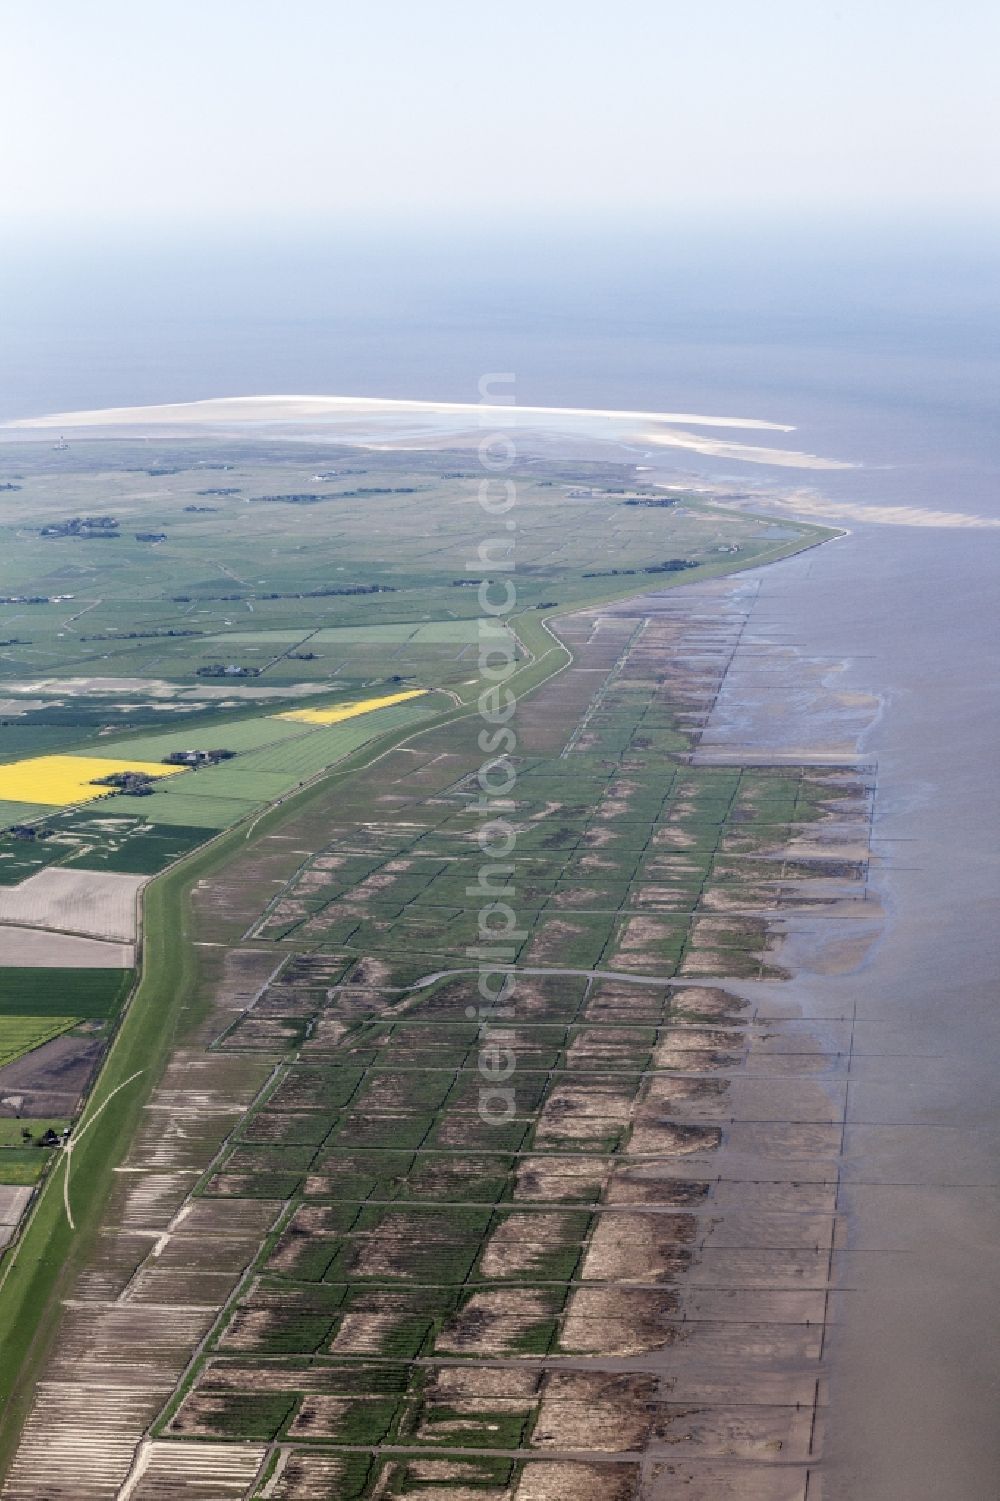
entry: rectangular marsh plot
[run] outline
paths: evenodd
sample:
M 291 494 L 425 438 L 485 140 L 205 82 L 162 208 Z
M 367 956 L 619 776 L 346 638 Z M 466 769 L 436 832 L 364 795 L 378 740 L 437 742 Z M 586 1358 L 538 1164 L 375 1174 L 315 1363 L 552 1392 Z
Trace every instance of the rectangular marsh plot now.
M 214 1311 L 223 1306 L 237 1285 L 241 1270 L 229 1273 L 166 1267 L 154 1264 L 140 1269 L 123 1294 L 123 1301 L 136 1305 L 154 1305 L 159 1309 L 169 1305 L 187 1307 L 204 1307 Z
M 78 1274 L 72 1286 L 72 1296 L 75 1302 L 84 1301 L 105 1303 L 117 1300 L 149 1253 L 156 1240 L 155 1232 L 112 1230 L 102 1232 L 87 1265 Z
M 555 1335 L 564 1293 L 564 1289 L 504 1287 L 482 1289 L 472 1293 L 463 1306 L 445 1325 L 435 1343 L 435 1353 L 482 1357 L 542 1354 L 547 1352 Z
M 166 1228 L 194 1186 L 198 1175 L 196 1171 L 188 1170 L 173 1172 L 147 1172 L 141 1169 L 132 1170 L 120 1169 L 114 1192 L 114 1206 L 125 1229 L 162 1230 Z
M 158 1246 L 156 1265 L 162 1269 L 171 1268 L 200 1273 L 207 1272 L 217 1275 L 242 1272 L 254 1259 L 259 1248 L 259 1241 L 257 1237 L 213 1233 L 204 1229 L 192 1232 L 188 1230 L 188 1222 L 182 1219 L 181 1228 L 172 1231 L 166 1241 Z
M 311 1453 L 305 1449 L 283 1451 L 279 1460 L 275 1483 L 269 1494 L 273 1501 L 332 1501 L 336 1497 L 348 1501 L 363 1494 L 367 1478 L 374 1461 L 369 1454 L 334 1454 Z M 477 1501 L 492 1501 L 495 1494 L 488 1491 L 476 1491 Z
M 183 1230 L 185 1236 L 238 1235 L 245 1234 L 260 1241 L 274 1225 L 284 1206 L 283 1202 L 261 1198 L 221 1201 L 201 1198 L 185 1205 L 177 1218 L 177 1227 Z
M 637 1493 L 639 1470 L 635 1464 L 588 1464 L 554 1461 L 548 1462 L 531 1462 L 525 1465 L 513 1493 L 513 1501 L 632 1501 Z
M 245 1496 L 263 1463 L 267 1450 L 263 1444 L 209 1443 L 186 1443 L 159 1440 L 145 1442 L 137 1460 L 138 1481 L 129 1493 L 129 1501 L 225 1501 L 229 1497 L 236 1501 Z
M 115 1495 L 128 1474 L 137 1442 L 168 1394 L 169 1382 L 162 1387 L 66 1382 L 40 1383 L 15 1459 L 2 1492 L 3 1501 L 104 1501 Z
M 524 1155 L 518 1163 L 516 1182 L 513 1193 L 514 1200 L 544 1203 L 598 1203 L 603 1197 L 612 1168 L 612 1159 L 602 1156 L 581 1156 L 575 1160 L 569 1157 Z
M 478 1278 L 489 1281 L 536 1279 L 540 1281 L 559 1281 L 572 1277 L 582 1252 L 582 1243 L 589 1224 L 589 1215 L 579 1213 L 562 1213 L 557 1210 L 529 1211 L 523 1213 L 513 1212 L 495 1218 L 492 1230 L 484 1245 L 477 1269 Z
M 213 1151 L 223 1140 L 229 1128 L 239 1117 L 239 1107 L 235 1106 L 227 1118 L 214 1111 L 187 1110 L 182 1116 L 176 1116 L 166 1107 L 147 1106 L 136 1137 L 130 1159 L 130 1166 L 155 1169 L 202 1171 Z
M 222 1019 L 245 1011 L 262 993 L 270 980 L 276 976 L 280 968 L 280 960 L 269 953 L 257 950 L 236 948 L 227 952 L 222 960 L 222 972 L 204 980 L 202 984 L 209 988 L 214 1013 Z
M 129 1366 L 140 1352 L 142 1358 L 153 1363 L 166 1382 L 171 1383 L 184 1367 L 193 1349 L 208 1331 L 214 1316 L 214 1309 L 123 1303 L 103 1306 L 83 1304 L 67 1307 L 63 1323 L 61 1340 L 51 1368 L 53 1373 L 64 1379 L 75 1377 L 80 1361 L 103 1363 L 108 1379 L 113 1381 L 116 1366 Z
M 331 1153 L 306 1179 L 305 1194 L 308 1199 L 365 1199 L 419 1201 L 492 1203 L 501 1198 L 507 1187 L 514 1158 L 505 1156 L 451 1152 L 422 1151 L 401 1153 L 369 1151 Z
M 271 1143 L 288 1145 L 299 1144 L 319 1146 L 325 1139 L 339 1119 L 337 1114 L 320 1111 L 293 1112 L 264 1109 L 254 1115 L 243 1129 L 241 1139 L 248 1142 Z
M 382 1356 L 394 1359 L 412 1359 L 425 1349 L 439 1315 L 453 1305 L 454 1295 L 446 1291 L 422 1288 L 415 1293 L 376 1288 L 353 1290 L 348 1296 L 328 1348 L 333 1355 Z
M 282 1430 L 293 1414 L 299 1400 L 295 1392 L 272 1387 L 261 1389 L 253 1382 L 246 1388 L 234 1391 L 202 1382 L 192 1391 L 188 1392 L 166 1429 L 168 1437 L 202 1441 L 208 1439 L 223 1441 L 238 1438 L 248 1441 L 271 1440 Z

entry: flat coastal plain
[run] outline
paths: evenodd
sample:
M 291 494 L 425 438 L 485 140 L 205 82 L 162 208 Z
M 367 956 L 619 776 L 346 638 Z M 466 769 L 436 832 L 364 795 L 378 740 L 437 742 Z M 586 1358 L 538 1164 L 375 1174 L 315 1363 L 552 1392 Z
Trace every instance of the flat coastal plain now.
M 78 941 L 138 941 L 136 964 L 82 972 L 35 965 L 30 945 L 0 977 L 0 1013 L 24 1044 L 0 1074 L 10 1247 L 0 1271 L 6 1501 L 423 1497 L 430 1501 L 601 1501 L 617 1497 L 813 1501 L 821 1479 L 853 1008 L 813 1005 L 803 973 L 860 969 L 881 933 L 881 912 L 869 882 L 876 768 L 858 752 L 853 713 L 809 662 L 795 665 L 822 710 L 823 736 L 776 745 L 733 709 L 733 664 L 742 663 L 764 565 L 831 540 L 833 532 L 658 489 L 628 464 L 532 458 L 517 475 L 515 609 L 480 622 L 479 579 L 495 578 L 497 526 L 473 503 L 480 475 L 471 452 L 395 453 L 244 438 L 15 444 L 5 450 L 0 756 L 9 764 L 45 754 L 179 767 L 174 776 L 113 784 L 77 805 L 12 803 L 0 849 L 0 893 L 15 923 Z M 482 691 L 491 687 L 483 641 L 505 659 L 513 738 L 502 808 L 513 852 L 482 879 Z M 516 915 L 487 1005 L 479 987 L 484 909 Z M 140 896 L 142 925 L 126 934 L 128 899 Z

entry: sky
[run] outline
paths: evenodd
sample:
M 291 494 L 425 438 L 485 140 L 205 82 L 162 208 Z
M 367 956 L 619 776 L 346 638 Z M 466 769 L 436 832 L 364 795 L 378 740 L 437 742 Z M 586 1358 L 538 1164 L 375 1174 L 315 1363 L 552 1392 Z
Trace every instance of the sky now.
M 163 228 L 171 233 L 246 226 L 282 233 L 293 225 L 462 224 L 517 218 L 670 223 L 686 217 L 836 214 L 975 216 L 983 212 L 997 182 L 1000 135 L 995 80 L 1000 8 L 986 0 L 537 0 L 91 0 L 0 0 L 4 82 L 0 97 L 0 202 L 7 234 L 16 238 Z

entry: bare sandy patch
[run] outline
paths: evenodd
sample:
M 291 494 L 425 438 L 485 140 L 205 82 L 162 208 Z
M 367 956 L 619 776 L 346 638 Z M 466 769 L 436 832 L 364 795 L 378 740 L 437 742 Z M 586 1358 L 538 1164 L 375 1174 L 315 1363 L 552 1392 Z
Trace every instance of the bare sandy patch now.
M 738 996 L 718 987 L 691 985 L 684 985 L 673 990 L 674 1007 L 681 1012 L 688 1012 L 723 1022 L 733 1022 L 749 1009 L 749 1002 Z
M 539 1156 L 524 1158 L 519 1167 L 514 1195 L 515 1199 L 547 1203 L 565 1201 L 598 1202 L 610 1171 L 610 1159 L 603 1157 L 583 1157 L 575 1158 Z
M 426 1386 L 427 1396 L 438 1402 L 451 1403 L 472 1399 L 516 1401 L 531 1401 L 537 1394 L 541 1376 L 538 1371 L 499 1366 L 495 1367 L 457 1365 L 440 1367 Z
M 515 1495 L 515 1501 L 627 1501 L 636 1494 L 638 1467 L 633 1464 L 607 1465 L 553 1462 L 526 1465 Z
M 640 1119 L 633 1127 L 628 1144 L 628 1154 L 656 1155 L 665 1158 L 685 1157 L 717 1150 L 723 1137 L 720 1128 L 713 1126 L 690 1125 L 661 1119 Z
M 364 416 L 406 417 L 408 423 L 416 415 L 465 414 L 469 419 L 507 411 L 503 406 L 425 400 L 321 394 L 280 394 L 204 398 L 194 401 L 62 412 L 12 421 L 5 426 L 15 429 L 37 429 L 96 426 L 183 424 L 308 420 Z M 659 422 L 684 422 L 700 426 L 734 428 L 789 433 L 795 427 L 765 419 L 689 413 L 665 413 L 626 409 L 599 409 L 543 406 L 518 406 L 519 417 L 539 416 L 546 421 L 556 416 L 607 419 L 647 420 Z
M 428 448 L 464 441 L 484 419 L 482 414 L 507 409 L 472 404 L 343 396 L 279 395 L 228 397 L 188 402 L 67 412 L 23 419 L 6 424 L 3 431 L 12 438 L 38 430 L 58 428 L 59 432 L 80 429 L 109 433 L 166 427 L 179 434 L 206 430 L 266 433 L 273 424 L 284 433 L 298 426 L 315 438 L 319 432 L 328 440 L 363 442 L 373 447 Z M 845 469 L 851 464 L 800 451 L 732 441 L 691 432 L 677 422 L 700 427 L 788 433 L 795 427 L 757 418 L 607 409 L 519 406 L 519 424 L 540 439 L 552 433 L 574 438 L 649 444 L 686 450 L 722 459 L 808 469 Z
M 653 1425 L 658 1385 L 657 1377 L 650 1375 L 633 1376 L 602 1372 L 556 1371 L 547 1374 L 538 1420 L 532 1435 L 532 1446 L 569 1452 L 590 1450 L 612 1452 L 642 1449 Z
M 692 1243 L 698 1230 L 695 1216 L 680 1214 L 638 1214 L 618 1211 L 605 1213 L 600 1216 L 585 1257 L 581 1277 L 585 1281 L 656 1282 L 675 1277 L 686 1262 L 681 1249 Z
M 570 1297 L 559 1345 L 565 1351 L 624 1357 L 641 1354 L 672 1344 L 677 1337 L 677 1329 L 669 1321 L 676 1312 L 678 1299 L 670 1293 L 623 1287 L 577 1289 Z

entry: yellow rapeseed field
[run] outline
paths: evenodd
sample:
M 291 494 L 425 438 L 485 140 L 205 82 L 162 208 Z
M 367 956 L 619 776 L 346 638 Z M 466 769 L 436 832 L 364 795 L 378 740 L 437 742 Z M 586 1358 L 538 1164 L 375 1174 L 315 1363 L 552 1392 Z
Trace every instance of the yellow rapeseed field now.
M 70 806 L 107 795 L 113 789 L 93 785 L 94 779 L 108 776 L 117 772 L 134 772 L 156 777 L 172 775 L 185 769 L 152 762 L 118 760 L 68 755 L 51 755 L 31 758 L 7 764 L 0 764 L 0 801 L 20 802 L 52 806 Z
M 387 696 L 363 700 L 347 705 L 324 709 L 302 709 L 284 712 L 273 717 L 281 719 L 319 725 L 332 725 L 392 705 L 420 696 L 424 696 L 428 690 L 410 690 Z

